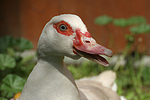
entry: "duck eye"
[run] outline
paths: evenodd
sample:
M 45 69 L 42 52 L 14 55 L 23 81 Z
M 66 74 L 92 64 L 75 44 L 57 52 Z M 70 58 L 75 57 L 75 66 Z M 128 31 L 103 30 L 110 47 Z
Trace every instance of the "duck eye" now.
M 60 30 L 62 31 L 66 31 L 67 30 L 67 26 L 63 24 L 59 26 Z

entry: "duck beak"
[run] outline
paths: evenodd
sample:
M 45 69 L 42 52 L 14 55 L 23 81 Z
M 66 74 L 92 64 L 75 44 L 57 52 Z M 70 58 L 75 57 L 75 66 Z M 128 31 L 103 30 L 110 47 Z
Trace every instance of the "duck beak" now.
M 104 55 L 110 57 L 112 57 L 113 54 L 112 51 L 100 45 L 91 37 L 89 32 L 83 33 L 79 30 L 76 31 L 76 36 L 73 40 L 73 47 L 74 53 L 75 53 L 86 58 L 99 64 L 105 66 L 109 66 L 109 64 L 107 60 L 101 56 L 99 55 Z

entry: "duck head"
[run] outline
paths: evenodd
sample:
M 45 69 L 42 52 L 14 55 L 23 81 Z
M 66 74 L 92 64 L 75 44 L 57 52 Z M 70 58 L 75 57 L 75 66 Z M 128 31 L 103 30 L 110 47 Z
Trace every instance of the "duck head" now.
M 43 30 L 39 40 L 37 49 L 39 58 L 40 57 L 57 56 L 66 56 L 76 59 L 74 58 L 79 58 L 82 56 L 88 59 L 98 63 L 104 66 L 108 66 L 109 64 L 106 59 L 100 56 L 101 55 L 105 55 L 109 57 L 113 56 L 112 55 L 112 51 L 96 43 L 96 41 L 92 38 L 85 25 L 82 21 L 77 15 L 68 14 L 64 14 L 62 15 L 56 16 L 51 19 L 45 26 Z

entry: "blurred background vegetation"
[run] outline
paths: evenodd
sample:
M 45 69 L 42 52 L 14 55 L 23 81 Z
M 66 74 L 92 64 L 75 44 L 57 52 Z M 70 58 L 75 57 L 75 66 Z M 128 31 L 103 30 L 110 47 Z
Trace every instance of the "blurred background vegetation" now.
M 118 94 L 125 96 L 129 100 L 150 100 L 150 64 L 145 64 L 146 61 L 150 62 L 150 56 L 149 58 L 150 50 L 150 25 L 149 27 L 150 19 L 150 14 L 149 10 L 150 0 L 126 0 L 122 1 L 98 0 L 72 0 L 71 2 L 68 0 L 36 0 L 36 2 L 33 0 L 0 0 L 0 19 L 1 23 L 0 26 L 0 100 L 7 100 L 13 97 L 14 93 L 21 92 L 25 82 L 34 65 L 35 65 L 37 60 L 36 51 L 32 54 L 28 54 L 32 50 L 36 50 L 36 46 L 42 29 L 47 22 L 55 15 L 66 13 L 71 13 L 79 15 L 83 20 L 92 36 L 94 38 L 101 44 L 106 47 L 110 48 L 114 53 L 114 57 L 108 59 L 110 63 L 110 67 L 104 67 L 93 62 L 89 61 L 85 61 L 80 64 L 69 64 L 68 67 L 75 79 L 78 79 L 87 76 L 92 76 L 97 75 L 106 70 L 112 70 L 116 72 L 117 76 L 116 82 L 118 86 Z M 28 53 L 24 52 L 29 51 Z

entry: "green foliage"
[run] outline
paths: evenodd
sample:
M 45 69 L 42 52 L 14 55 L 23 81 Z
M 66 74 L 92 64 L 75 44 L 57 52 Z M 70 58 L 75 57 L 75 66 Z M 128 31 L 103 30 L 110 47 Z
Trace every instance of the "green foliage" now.
M 15 47 L 16 45 L 15 49 L 19 51 L 29 50 L 33 48 L 33 44 L 31 42 L 24 38 L 18 38 L 17 40 L 16 38 Z
M 143 80 L 144 80 L 144 84 L 145 84 L 149 85 L 150 83 L 150 67 L 145 67 L 142 72 Z
M 8 47 L 12 47 L 14 43 L 15 40 L 14 39 L 12 36 L 3 36 L 5 37 L 1 37 L 0 40 L 0 45 L 1 43 L 0 50 L 1 54 L 2 53 L 6 51 Z
M 143 23 L 146 23 L 146 19 L 143 17 L 137 16 L 133 16 L 135 17 L 131 17 L 128 19 L 122 18 L 114 19 L 113 24 L 119 27 L 126 27 L 130 25 L 139 25 Z M 144 28 L 146 27 L 144 26 L 143 26 Z M 139 32 L 141 30 L 140 28 Z
M 94 65 L 96 64 L 92 62 L 90 64 L 87 62 L 82 63 L 80 66 L 75 67 L 74 65 L 69 65 L 68 68 L 70 70 L 74 77 L 74 79 L 79 79 L 85 76 L 97 75 L 98 71 L 100 70 L 93 70 L 96 69 L 94 68 L 99 69 L 99 67 Z M 97 72 L 93 72 L 96 71 L 97 71 Z
M 97 75 L 103 71 L 105 70 L 109 70 L 113 68 L 111 67 L 103 67 L 103 66 L 91 61 L 86 61 L 84 62 L 80 65 L 76 66 L 72 65 L 69 65 L 67 66 L 70 71 L 72 74 L 74 78 L 75 79 L 79 79 L 85 77 L 93 76 Z
M 112 22 L 114 20 L 112 18 L 106 15 L 104 15 L 102 16 L 98 17 L 95 19 L 95 23 L 99 25 L 106 25 Z
M 132 16 L 134 17 L 129 17 L 131 18 L 127 19 L 128 23 L 128 25 L 134 25 L 144 23 L 146 23 L 146 19 L 144 17 L 140 16 Z
M 32 49 L 33 47 L 33 43 L 28 40 L 24 38 L 14 38 L 11 36 L 3 36 L 5 37 L 1 37 L 0 40 L 1 45 L 0 48 L 0 98 L 4 100 L 6 99 L 4 98 L 9 98 L 13 97 L 15 93 L 20 92 L 21 92 L 24 84 L 27 77 L 31 71 L 36 62 L 33 61 L 33 58 L 35 58 L 31 55 L 23 57 L 22 58 L 21 54 L 23 51 Z
M 3 36 L 5 37 L 1 37 L 0 40 L 1 45 L 0 49 L 0 53 L 6 53 L 8 48 L 12 48 L 16 51 L 24 52 L 22 51 L 26 50 L 29 50 L 33 48 L 33 44 L 28 40 L 24 38 L 20 37 L 22 38 L 18 38 L 16 39 L 11 36 Z
M 145 67 L 143 71 L 142 68 L 143 70 L 143 66 L 139 66 L 139 67 L 135 69 L 133 64 L 132 63 L 133 61 L 131 60 L 135 60 L 135 58 L 130 56 L 130 57 L 126 58 L 129 60 L 125 66 L 119 69 L 118 68 L 117 75 L 117 80 L 116 80 L 118 87 L 118 94 L 120 95 L 124 95 L 127 99 L 128 100 L 148 100 L 148 97 L 150 100 L 150 96 L 149 92 L 150 86 L 149 87 L 150 82 L 148 76 L 150 75 L 149 71 L 145 72 L 145 71 L 150 68 L 149 67 Z M 144 76 L 145 78 L 143 81 Z
M 0 54 L 0 69 L 3 70 L 7 67 L 10 68 L 14 68 L 16 64 L 15 59 L 12 57 L 8 55 L 4 54 Z
M 8 100 L 8 99 L 0 97 L 0 100 Z
M 145 23 L 141 24 L 140 25 L 131 27 L 130 30 L 132 33 L 137 34 L 149 33 L 150 31 L 150 25 L 149 25 Z
M 5 91 L 14 93 L 21 92 L 25 83 L 26 80 L 16 75 L 10 74 L 9 74 L 1 81 L 3 82 L 0 88 L 2 91 Z
M 114 19 L 113 23 L 115 23 L 113 24 L 120 27 L 124 27 L 128 26 L 128 21 L 127 20 L 123 18 L 118 18 L 120 19 Z

